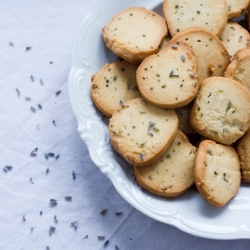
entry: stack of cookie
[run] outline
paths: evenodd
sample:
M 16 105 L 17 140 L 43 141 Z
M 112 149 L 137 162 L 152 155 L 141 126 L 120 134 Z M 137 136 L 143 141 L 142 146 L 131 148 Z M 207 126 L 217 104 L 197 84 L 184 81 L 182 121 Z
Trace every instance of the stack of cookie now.
M 204 199 L 216 207 L 221 207 L 237 194 L 241 180 L 250 183 L 250 162 L 249 158 L 250 148 L 249 138 L 250 118 L 250 49 L 248 45 L 250 39 L 249 32 L 237 23 L 227 19 L 247 13 L 249 1 L 218 0 L 214 1 L 197 0 L 193 1 L 175 0 L 163 0 L 163 17 L 152 11 L 142 7 L 132 7 L 117 14 L 102 30 L 103 40 L 107 47 L 120 57 L 119 61 L 104 65 L 92 78 L 91 94 L 94 104 L 105 116 L 110 117 L 109 130 L 112 145 L 134 168 L 134 174 L 139 185 L 150 193 L 167 198 L 175 197 L 183 193 L 194 184 Z M 188 140 L 194 136 L 200 140 L 194 146 Z

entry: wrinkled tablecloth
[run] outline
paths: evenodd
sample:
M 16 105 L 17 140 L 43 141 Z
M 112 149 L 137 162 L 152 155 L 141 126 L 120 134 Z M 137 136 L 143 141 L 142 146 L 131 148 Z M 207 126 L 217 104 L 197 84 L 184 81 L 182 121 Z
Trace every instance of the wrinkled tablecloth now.
M 200 249 L 250 249 L 250 240 L 243 240 L 223 241 L 204 239 L 189 235 L 172 226 L 158 222 L 140 213 L 121 198 L 107 177 L 91 162 L 88 152 L 77 131 L 77 123 L 69 102 L 67 81 L 71 65 L 72 44 L 81 22 L 94 5 L 95 1 L 79 0 L 0 0 L 0 11 L 0 77 L 1 81 L 0 102 L 0 172 L 0 250 L 26 250 L 33 249 L 37 250 L 82 249 L 90 250 L 95 249 L 145 250 Z

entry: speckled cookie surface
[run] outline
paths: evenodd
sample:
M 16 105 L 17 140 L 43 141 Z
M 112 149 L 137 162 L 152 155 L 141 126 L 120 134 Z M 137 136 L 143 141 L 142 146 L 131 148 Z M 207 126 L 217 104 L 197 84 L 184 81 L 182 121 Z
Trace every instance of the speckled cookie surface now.
M 228 66 L 224 74 L 225 77 L 233 79 L 241 83 L 250 91 L 250 80 L 249 82 L 250 76 L 250 47 L 244 49 L 242 49 L 236 52 L 231 62 Z
M 181 42 L 170 42 L 166 47 L 157 54 L 147 57 L 139 66 L 136 73 L 137 84 L 141 94 L 146 100 L 157 106 L 165 108 L 177 108 L 188 104 L 194 99 L 198 90 L 199 84 L 197 72 L 197 61 L 192 48 L 187 43 Z
M 240 17 L 242 15 L 246 14 L 248 9 L 249 4 L 249 0 L 226 0 L 228 5 L 228 19 Z
M 136 72 L 138 65 L 130 63 L 126 61 L 119 61 L 113 63 L 104 65 L 98 73 L 93 76 L 92 83 L 91 93 L 93 102 L 94 102 L 98 109 L 108 117 L 111 117 L 113 113 L 123 105 L 123 103 L 129 100 L 141 97 L 141 95 L 139 92 L 136 81 Z
M 219 37 L 222 42 L 228 51 L 230 56 L 230 59 L 232 59 L 235 53 L 239 50 L 245 48 L 249 45 L 250 39 L 250 37 L 249 32 L 240 25 L 238 23 L 231 21 L 229 21 L 226 26 L 225 28 Z
M 195 130 L 206 138 L 210 139 L 222 144 L 229 145 L 231 144 L 244 135 L 244 133 L 250 128 L 250 93 L 241 83 L 224 77 L 211 77 L 206 79 L 201 83 L 199 91 L 191 111 L 190 118 L 190 123 Z
M 116 15 L 102 30 L 104 42 L 108 48 L 112 50 L 115 54 L 124 59 L 132 63 L 140 63 L 143 59 L 152 54 L 158 51 L 158 48 L 162 40 L 167 34 L 167 28 L 166 24 L 165 19 L 156 13 L 152 11 L 142 7 L 133 7 L 125 10 Z
M 163 12 L 167 22 L 169 30 L 172 36 L 174 36 L 179 32 L 185 29 L 192 27 L 199 27 L 210 31 L 216 35 L 220 34 L 223 30 L 227 22 L 228 18 L 228 8 L 226 0 L 209 1 L 205 0 L 194 0 L 190 1 L 180 0 L 164 0 L 163 8 Z
M 134 167 L 134 172 L 136 180 L 141 187 L 153 194 L 164 197 L 175 197 L 185 192 L 194 182 L 194 168 L 196 149 L 192 144 L 190 144 L 186 136 L 179 130 L 176 136 L 166 152 L 157 162 L 151 165 L 142 168 L 138 167 Z
M 201 142 L 198 148 L 195 163 L 195 183 L 197 188 L 199 192 L 206 201 L 215 207 L 220 207 L 224 205 L 232 198 L 236 195 L 240 186 L 241 177 L 240 170 L 240 163 L 236 152 L 234 148 L 230 146 L 225 146 L 214 142 L 209 140 L 206 140 Z
M 165 152 L 177 133 L 178 127 L 178 118 L 174 110 L 168 110 L 157 107 L 139 98 L 126 102 L 124 106 L 113 114 L 109 124 L 109 131 L 111 142 L 116 151 L 118 151 L 130 164 L 138 166 L 145 166 L 153 163 L 159 159 Z
M 237 152 L 240 160 L 242 179 L 242 181 L 246 183 L 250 183 L 250 131 L 247 131 L 245 135 L 241 138 L 237 146 Z
M 222 76 L 226 68 L 230 62 L 230 58 L 228 53 L 225 47 L 222 43 L 217 36 L 206 30 L 201 28 L 191 28 L 184 30 L 176 35 L 170 42 L 175 42 L 180 41 L 185 42 L 192 46 L 196 56 L 198 65 L 198 69 L 199 81 L 201 82 L 205 79 L 211 76 Z

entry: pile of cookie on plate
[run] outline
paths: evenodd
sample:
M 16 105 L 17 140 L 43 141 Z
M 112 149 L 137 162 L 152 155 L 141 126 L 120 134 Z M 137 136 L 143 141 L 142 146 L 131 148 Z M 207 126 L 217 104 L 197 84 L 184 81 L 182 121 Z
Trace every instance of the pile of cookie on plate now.
M 194 184 L 203 198 L 214 207 L 221 207 L 237 194 L 241 182 L 250 183 L 250 104 L 250 61 L 249 32 L 238 23 L 230 19 L 248 14 L 249 0 L 238 1 L 234 0 L 195 0 L 191 1 L 177 0 L 164 0 L 162 7 L 164 17 L 143 7 L 131 7 L 117 14 L 102 30 L 103 40 L 107 47 L 120 57 L 120 61 L 107 63 L 92 78 L 91 94 L 93 102 L 102 113 L 110 118 L 109 131 L 111 142 L 115 150 L 134 166 L 135 179 L 142 188 L 153 194 L 168 198 L 172 198 L 182 194 Z M 197 138 L 192 145 L 189 138 Z

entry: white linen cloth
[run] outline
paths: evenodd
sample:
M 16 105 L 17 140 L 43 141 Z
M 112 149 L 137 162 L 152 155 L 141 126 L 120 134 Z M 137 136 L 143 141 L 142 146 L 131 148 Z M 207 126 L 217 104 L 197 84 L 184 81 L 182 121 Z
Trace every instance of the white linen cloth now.
M 95 1 L 79 0 L 0 0 L 0 79 L 1 83 L 0 100 L 0 168 L 10 165 L 14 168 L 10 171 L 0 171 L 0 250 L 27 250 L 31 249 L 40 250 L 49 249 L 53 250 L 66 249 L 115 249 L 115 244 L 120 250 L 211 249 L 250 249 L 250 240 L 219 241 L 204 239 L 189 235 L 173 227 L 156 221 L 142 214 L 136 210 L 120 197 L 110 182 L 91 161 L 86 147 L 79 137 L 77 130 L 77 124 L 68 97 L 67 80 L 71 64 L 71 55 L 73 40 L 82 20 L 91 9 Z M 50 153 L 60 156 L 57 160 L 53 157 L 45 158 L 44 153 Z M 70 223 L 78 220 L 77 230 L 72 227 Z M 31 151 L 38 147 L 37 156 L 31 156 Z M 50 205 L 50 199 L 57 199 L 57 205 Z M 64 200 L 64 196 L 73 196 L 71 201 Z M 56 228 L 50 236 L 50 225 Z M 104 216 L 99 213 L 104 209 L 108 209 Z M 76 177 L 73 181 L 72 171 L 75 172 Z M 98 236 L 105 236 L 105 239 L 98 239 Z M 103 247 L 107 239 L 110 243 Z M 31 106 L 35 108 L 35 112 L 31 111 Z M 55 94 L 59 89 L 61 93 Z M 115 214 L 122 211 L 121 215 Z M 31 76 L 35 77 L 33 82 Z M 58 223 L 54 218 L 55 214 Z M 38 104 L 42 106 L 40 110 Z

